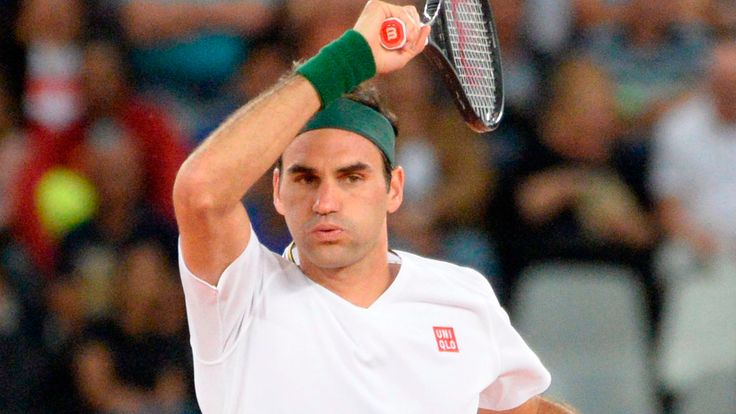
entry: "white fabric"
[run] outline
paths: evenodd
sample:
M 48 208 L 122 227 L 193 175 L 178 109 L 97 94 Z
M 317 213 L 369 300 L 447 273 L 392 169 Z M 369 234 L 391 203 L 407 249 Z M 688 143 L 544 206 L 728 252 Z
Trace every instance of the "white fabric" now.
M 691 219 L 715 236 L 724 248 L 736 246 L 736 222 L 733 218 L 733 213 L 736 209 L 736 131 L 736 125 L 727 125 L 718 120 L 715 109 L 711 101 L 706 96 L 700 96 L 693 99 L 680 108 L 668 114 L 657 129 L 652 168 L 652 191 L 660 198 L 673 197 L 678 200 Z
M 692 389 L 696 389 L 701 381 L 722 370 L 736 371 L 736 301 L 733 296 L 736 291 L 736 261 L 731 255 L 725 254 L 699 266 L 679 269 L 683 275 L 675 275 L 667 292 L 658 360 L 660 372 L 664 382 L 669 388 L 685 394 Z
M 400 252 L 401 268 L 390 288 L 367 309 L 355 306 L 307 278 L 295 264 L 267 250 L 252 233 L 251 240 L 243 253 L 224 272 L 216 288 L 197 278 L 188 270 L 180 254 L 180 270 L 185 293 L 193 352 L 196 393 L 203 413 L 423 413 L 476 413 L 478 407 L 500 410 L 514 408 L 547 388 L 550 382 L 549 374 L 511 325 L 487 281 L 473 270 Z M 440 352 L 433 327 L 453 327 L 459 352 Z

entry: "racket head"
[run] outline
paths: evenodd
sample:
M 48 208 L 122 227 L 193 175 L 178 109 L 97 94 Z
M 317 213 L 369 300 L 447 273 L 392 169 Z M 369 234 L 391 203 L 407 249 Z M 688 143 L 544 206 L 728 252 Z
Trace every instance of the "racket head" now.
M 425 6 L 425 19 L 429 11 L 437 10 L 436 16 L 433 20 L 429 43 L 425 49 L 425 54 L 440 73 L 467 125 L 475 131 L 480 133 L 492 131 L 498 127 L 504 111 L 504 95 L 500 49 L 494 18 L 488 0 L 429 0 Z

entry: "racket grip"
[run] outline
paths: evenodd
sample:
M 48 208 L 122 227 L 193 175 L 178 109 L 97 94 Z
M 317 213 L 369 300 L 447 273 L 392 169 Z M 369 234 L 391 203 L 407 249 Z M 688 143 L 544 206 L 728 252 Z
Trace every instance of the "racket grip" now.
M 407 38 L 406 33 L 406 25 L 401 19 L 394 17 L 390 17 L 383 21 L 380 31 L 380 40 L 382 47 L 388 50 L 395 50 L 403 48 L 406 43 Z

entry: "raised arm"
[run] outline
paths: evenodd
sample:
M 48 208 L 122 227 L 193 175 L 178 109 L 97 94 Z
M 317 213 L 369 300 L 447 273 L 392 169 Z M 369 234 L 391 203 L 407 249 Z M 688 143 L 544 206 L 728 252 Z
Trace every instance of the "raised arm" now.
M 222 272 L 244 249 L 250 239 L 250 223 L 240 199 L 259 177 L 269 169 L 307 121 L 320 107 L 326 98 L 324 85 L 320 85 L 325 79 L 345 77 L 343 71 L 354 69 L 340 65 L 322 65 L 323 70 L 332 72 L 308 76 L 292 75 L 236 112 L 225 122 L 188 158 L 179 171 L 174 189 L 174 203 L 179 230 L 182 253 L 189 269 L 206 282 L 216 285 Z M 390 72 L 401 68 L 422 50 L 429 32 L 429 27 L 420 28 L 418 14 L 413 7 L 399 7 L 379 1 L 368 1 L 354 28 L 370 48 L 370 52 L 359 55 L 368 60 L 373 57 L 373 62 L 357 62 L 376 66 L 372 74 Z M 391 52 L 383 50 L 379 42 L 380 26 L 384 19 L 393 16 L 402 17 L 407 23 L 408 44 L 403 50 Z M 356 56 L 332 56 L 347 63 Z M 334 95 L 334 85 L 329 85 Z

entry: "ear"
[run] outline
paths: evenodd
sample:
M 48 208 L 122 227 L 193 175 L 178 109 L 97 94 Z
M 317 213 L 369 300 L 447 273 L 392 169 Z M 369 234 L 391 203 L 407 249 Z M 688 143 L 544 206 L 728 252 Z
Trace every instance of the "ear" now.
M 387 211 L 389 214 L 395 212 L 399 208 L 403 201 L 404 177 L 404 170 L 401 166 L 394 168 L 391 174 L 391 178 L 388 195 Z
M 275 208 L 279 214 L 284 215 L 283 204 L 280 197 L 280 172 L 278 168 L 274 168 L 272 175 L 273 195 L 273 201 Z

